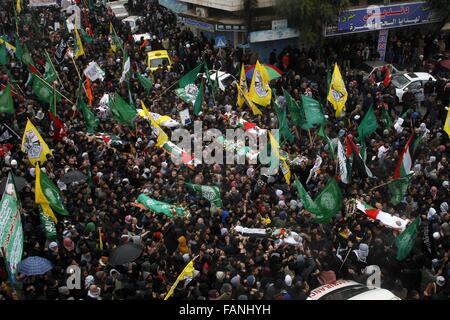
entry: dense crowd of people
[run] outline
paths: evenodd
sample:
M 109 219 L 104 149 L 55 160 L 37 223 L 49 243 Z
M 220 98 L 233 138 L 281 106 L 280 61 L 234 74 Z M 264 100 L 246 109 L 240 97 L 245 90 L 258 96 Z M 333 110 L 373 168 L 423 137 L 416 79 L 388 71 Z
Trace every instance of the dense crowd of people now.
M 176 96 L 171 86 L 183 74 L 205 60 L 211 70 L 220 69 L 238 77 L 242 65 L 255 64 L 257 53 L 231 47 L 216 49 L 212 40 L 202 34 L 198 36 L 178 22 L 172 12 L 153 1 L 138 1 L 133 10 L 144 16 L 139 32 L 148 32 L 152 37 L 147 44 L 152 50 L 167 49 L 173 59 L 173 69 L 163 66 L 152 73 L 148 67 L 145 47 L 134 41 L 130 29 L 101 4 L 90 8 L 81 2 L 82 26 L 92 31 L 93 43 L 84 43 L 85 54 L 76 60 L 77 70 L 84 70 L 90 61 L 95 61 L 106 72 L 104 81 L 93 81 L 94 105 L 100 124 L 96 131 L 118 137 L 122 143 L 108 144 L 86 132 L 82 112 L 63 98 L 55 111 L 66 127 L 62 137 L 54 136 L 55 127 L 47 115 L 48 105 L 38 101 L 27 83 L 28 69 L 12 56 L 0 72 L 3 86 L 15 79 L 18 90 L 14 98 L 15 114 L 0 114 L 0 122 L 9 124 L 20 136 L 30 117 L 54 153 L 41 167 L 60 188 L 69 216 L 58 216 L 57 239 L 47 240 L 34 199 L 35 172 L 17 142 L 0 157 L 1 179 L 11 172 L 26 179 L 29 184 L 20 191 L 22 225 L 25 237 L 23 258 L 38 255 L 49 260 L 54 267 L 44 275 L 28 276 L 18 273 L 13 286 L 2 261 L 0 268 L 0 295 L 1 299 L 54 300 L 82 299 L 97 300 L 142 299 L 163 299 L 185 265 L 195 257 L 193 277 L 178 284 L 171 299 L 210 300 L 306 299 L 311 290 L 333 279 L 351 279 L 365 283 L 364 267 L 377 264 L 382 271 L 381 286 L 403 299 L 450 299 L 450 266 L 448 259 L 450 244 L 450 166 L 449 161 L 450 139 L 442 129 L 449 102 L 450 86 L 447 79 L 440 78 L 428 88 L 425 100 L 419 107 L 414 95 L 401 104 L 397 103 L 392 85 L 386 88 L 363 76 L 355 67 L 362 61 L 374 59 L 374 49 L 363 42 L 332 43 L 310 49 L 288 48 L 259 59 L 277 65 L 284 73 L 271 83 L 272 90 L 281 96 L 284 87 L 297 101 L 304 93 L 322 102 L 328 116 L 326 130 L 328 137 L 342 139 L 350 133 L 356 138 L 358 125 L 372 104 L 380 125 L 368 140 L 366 161 L 375 178 L 362 178 L 355 170 L 350 184 L 339 183 L 346 205 L 329 224 L 316 224 L 311 214 L 303 206 L 294 187 L 286 184 L 282 174 L 262 177 L 256 165 L 176 165 L 162 149 L 155 146 L 156 138 L 148 122 L 138 117 L 136 129 L 131 130 L 117 122 L 110 114 L 100 115 L 96 107 L 105 93 L 118 92 L 126 101 L 129 93 L 126 82 L 120 83 L 123 61 L 122 51 L 111 52 L 109 21 L 113 24 L 131 59 L 131 69 L 153 79 L 154 87 L 148 94 L 133 74 L 130 83 L 131 98 L 138 107 L 142 99 L 150 111 L 177 119 L 179 111 L 188 108 L 192 117 L 194 107 Z M 2 6 L 0 28 L 10 43 L 14 43 L 16 31 L 29 49 L 36 67 L 44 74 L 45 50 L 52 57 L 61 38 L 74 42 L 74 35 L 66 31 L 66 14 L 56 7 L 25 9 L 17 26 L 11 2 Z M 315 129 L 308 131 L 295 129 L 295 142 L 283 144 L 282 149 L 287 153 L 291 169 L 313 198 L 323 188 L 328 178 L 335 176 L 336 163 Z M 395 239 L 400 233 L 352 209 L 349 200 L 357 198 L 384 211 L 410 220 L 421 219 L 423 225 L 430 225 L 433 251 L 426 252 L 420 235 L 411 253 L 402 262 L 396 259 Z M 203 121 L 204 128 L 226 129 L 229 125 L 226 113 L 233 109 L 260 127 L 269 129 L 278 127 L 276 112 L 270 107 L 263 108 L 263 116 L 253 116 L 249 109 L 236 109 L 236 87 L 231 85 L 212 96 L 207 87 L 201 115 L 194 119 Z M 423 60 L 450 44 L 444 38 L 417 35 L 412 42 L 393 35 L 390 42 L 386 60 L 398 63 L 413 71 L 427 70 Z M 386 187 L 373 188 L 390 180 L 402 151 L 412 131 L 423 137 L 413 164 L 414 175 L 405 198 L 396 206 L 390 205 Z M 326 103 L 328 69 L 335 61 L 339 64 L 349 93 L 344 117 L 336 119 L 332 107 Z M 183 206 L 190 213 L 186 216 L 172 218 L 154 213 L 133 203 L 141 192 L 158 200 Z M 237 225 L 250 228 L 283 228 L 300 234 L 303 243 L 294 245 L 277 241 L 276 237 L 250 237 L 234 232 Z M 70 57 L 55 66 L 61 81 L 59 90 L 74 103 L 77 99 L 78 73 Z M 135 261 L 122 265 L 111 265 L 108 258 L 114 249 L 126 243 L 143 245 L 143 252 Z M 215 208 L 204 198 L 187 190 L 185 182 L 220 186 L 223 208 Z M 69 170 L 78 170 L 92 177 L 91 181 L 65 186 L 59 180 Z M 82 270 L 81 289 L 68 289 L 66 267 L 77 264 Z M 401 128 L 381 122 L 383 108 L 387 109 L 394 124 L 401 115 L 405 118 Z M 308 179 L 317 155 L 323 158 L 319 174 Z M 426 40 L 437 47 L 428 46 Z

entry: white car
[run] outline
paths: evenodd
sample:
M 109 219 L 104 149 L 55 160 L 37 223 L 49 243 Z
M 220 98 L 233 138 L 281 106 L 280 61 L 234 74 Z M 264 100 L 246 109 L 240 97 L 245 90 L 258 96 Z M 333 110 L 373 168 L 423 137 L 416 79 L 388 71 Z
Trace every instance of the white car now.
M 138 21 L 141 21 L 145 18 L 141 16 L 129 16 L 122 20 L 122 23 L 128 24 L 130 26 L 132 34 L 133 33 L 135 33 L 138 29 L 139 28 L 137 24 Z
M 379 288 L 370 288 L 366 285 L 350 280 L 337 280 L 336 282 L 327 284 L 312 290 L 307 300 L 401 300 L 401 299 L 388 290 Z
M 222 71 L 210 70 L 209 69 L 210 79 L 213 81 L 217 81 L 217 77 L 219 81 L 218 84 L 219 84 L 219 88 L 223 91 L 225 91 L 225 88 L 230 85 L 236 80 L 233 75 L 230 74 Z M 205 73 L 201 73 L 203 74 L 199 74 L 199 76 L 201 75 L 204 79 L 208 79 Z
M 129 15 L 128 11 L 127 10 L 123 4 L 117 4 L 109 3 L 111 4 L 109 7 L 113 12 L 116 18 L 120 20 L 127 18 Z
M 408 73 L 398 73 L 393 76 L 391 82 L 394 87 L 396 91 L 396 95 L 398 102 L 403 102 L 403 94 L 407 91 L 413 92 L 416 97 L 417 101 L 423 101 L 424 97 L 424 90 L 423 92 L 424 85 L 431 77 L 432 81 L 437 81 L 431 74 L 423 72 L 412 72 Z

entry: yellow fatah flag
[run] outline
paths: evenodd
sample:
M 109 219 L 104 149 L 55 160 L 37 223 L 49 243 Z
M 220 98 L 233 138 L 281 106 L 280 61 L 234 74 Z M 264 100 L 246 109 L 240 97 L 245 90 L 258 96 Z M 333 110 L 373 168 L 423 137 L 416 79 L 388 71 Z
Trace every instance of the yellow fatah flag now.
M 116 53 L 117 49 L 117 47 L 113 38 L 114 36 L 112 23 L 110 21 L 109 28 L 109 29 L 111 40 L 110 46 L 112 51 L 115 53 Z
M 238 95 L 243 95 L 241 96 L 245 99 L 244 100 L 251 109 L 254 115 L 262 115 L 262 113 L 258 107 L 249 99 L 248 93 L 243 93 L 242 90 L 240 86 L 238 86 Z
M 257 61 L 255 67 L 251 83 L 249 92 L 249 96 L 250 100 L 257 104 L 262 106 L 266 106 L 270 105 L 272 96 L 272 92 L 269 84 L 270 78 L 266 69 Z
M 272 152 L 274 152 L 277 157 L 279 161 L 279 166 L 282 172 L 284 177 L 287 184 L 290 185 L 291 175 L 290 167 L 286 161 L 286 158 L 281 155 L 279 151 L 280 147 L 277 140 L 274 138 L 270 131 L 268 131 L 269 136 L 271 145 L 272 147 Z
M 185 267 L 176 280 L 165 297 L 164 300 L 166 300 L 172 295 L 174 290 L 180 281 L 183 280 L 184 277 L 191 277 L 192 279 L 193 275 L 194 271 L 195 271 L 193 263 L 193 260 L 191 260 Z
M 336 111 L 336 117 L 340 117 L 343 109 L 345 109 L 345 104 L 347 100 L 348 94 L 344 82 L 337 64 L 336 63 L 333 72 L 327 99 L 333 106 Z
M 239 86 L 238 90 L 237 101 L 237 105 L 240 109 L 242 107 L 245 102 L 245 96 L 244 96 L 248 91 L 247 83 L 246 78 L 245 70 L 244 69 L 244 65 L 242 65 L 241 70 L 240 78 L 238 86 Z
M 79 34 L 77 28 L 75 28 L 74 31 L 76 39 L 77 50 L 75 54 L 75 59 L 76 59 L 81 56 L 85 54 L 84 51 L 83 45 Z
M 58 222 L 56 217 L 53 211 L 50 206 L 49 202 L 46 196 L 43 192 L 41 186 L 41 177 L 40 168 L 38 164 L 36 164 L 35 169 L 35 178 L 36 176 L 35 185 L 35 203 L 41 206 L 43 213 L 45 214 L 53 220 L 55 224 Z
M 98 228 L 99 238 L 99 249 L 102 250 L 103 250 L 103 241 L 102 236 L 101 227 Z
M 28 155 L 29 161 L 34 165 L 39 161 L 42 165 L 47 159 L 47 154 L 52 155 L 52 153 L 47 145 L 41 136 L 36 128 L 28 118 L 25 130 L 23 135 L 22 140 L 21 150 Z
M 448 111 L 444 126 L 444 130 L 448 135 L 450 139 L 450 105 L 449 103 L 448 110 Z
M 155 121 L 146 107 L 143 101 L 141 101 L 141 105 L 144 112 L 144 116 L 148 117 L 148 118 L 152 125 L 158 132 L 158 134 L 156 146 L 159 147 L 163 146 L 168 140 L 168 136 L 167 135 L 162 129 Z
M 21 0 L 16 0 L 16 8 L 17 14 L 20 14 L 21 12 Z

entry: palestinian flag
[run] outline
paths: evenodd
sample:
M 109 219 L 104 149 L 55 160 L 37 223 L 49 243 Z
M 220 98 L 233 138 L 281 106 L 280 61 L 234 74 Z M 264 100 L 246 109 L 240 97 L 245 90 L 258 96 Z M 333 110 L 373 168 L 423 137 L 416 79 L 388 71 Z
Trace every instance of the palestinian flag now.
M 62 139 L 65 135 L 64 123 L 53 113 L 50 111 L 48 111 L 48 114 L 51 121 L 53 122 L 54 126 L 54 130 L 53 139 L 56 141 L 58 141 Z
M 408 140 L 402 153 L 400 157 L 394 172 L 394 178 L 397 179 L 402 178 L 409 174 L 411 170 L 413 162 L 412 157 L 412 153 L 410 147 L 414 136 L 414 132 L 413 132 Z
M 353 167 L 353 164 L 363 177 L 368 177 L 372 178 L 373 176 L 372 172 L 370 170 L 366 165 L 361 155 L 360 150 L 356 145 L 353 140 L 351 136 L 347 136 L 346 139 L 346 155 L 348 159 L 351 159 L 352 165 Z
M 102 141 L 103 142 L 109 146 L 117 146 L 122 145 L 124 144 L 120 138 L 118 136 L 106 134 L 107 133 L 99 133 L 99 134 L 95 136 L 98 141 Z
M 386 226 L 404 231 L 409 220 L 405 220 L 378 209 L 374 208 L 367 204 L 356 199 L 356 205 L 357 209 L 364 213 L 367 217 L 373 220 L 377 220 L 381 222 Z

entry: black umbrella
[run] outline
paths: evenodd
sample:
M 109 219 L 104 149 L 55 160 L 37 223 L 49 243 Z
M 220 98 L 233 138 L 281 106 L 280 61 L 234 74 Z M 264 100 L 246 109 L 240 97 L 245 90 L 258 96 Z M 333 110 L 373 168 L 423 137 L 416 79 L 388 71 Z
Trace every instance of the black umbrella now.
M 60 180 L 64 183 L 66 184 L 70 184 L 76 182 L 83 182 L 87 180 L 87 176 L 80 171 L 76 170 L 72 170 L 74 171 L 70 171 L 63 176 L 62 176 Z
M 131 243 L 127 243 L 115 249 L 111 254 L 109 258 L 109 263 L 112 265 L 122 265 L 127 263 L 132 262 L 138 258 L 141 254 L 143 250 L 143 247 L 137 244 Z
M 15 175 L 13 176 L 15 185 L 17 192 L 20 192 L 24 187 L 28 185 L 28 183 L 26 179 L 20 176 L 17 176 Z M 3 178 L 0 183 L 0 197 L 2 195 L 5 189 L 7 178 L 7 176 Z

